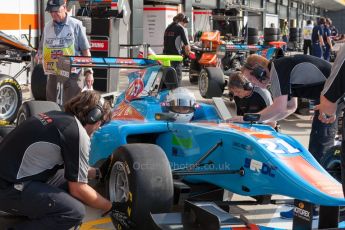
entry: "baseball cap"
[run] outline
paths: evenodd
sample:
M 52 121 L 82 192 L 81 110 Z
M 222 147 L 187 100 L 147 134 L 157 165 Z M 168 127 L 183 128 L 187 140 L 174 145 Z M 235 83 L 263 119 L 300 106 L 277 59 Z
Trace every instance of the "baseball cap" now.
M 65 4 L 65 0 L 48 0 L 47 5 L 45 11 L 51 12 L 54 11 L 58 11 L 60 7 L 61 6 Z

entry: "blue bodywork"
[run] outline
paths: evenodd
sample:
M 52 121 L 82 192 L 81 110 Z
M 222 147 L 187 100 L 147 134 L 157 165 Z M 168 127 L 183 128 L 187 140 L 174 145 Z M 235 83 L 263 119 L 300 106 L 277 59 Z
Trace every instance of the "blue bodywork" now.
M 214 146 L 220 143 L 219 147 L 204 160 L 203 164 L 194 170 L 206 172 L 204 175 L 185 176 L 184 180 L 194 183 L 205 182 L 210 183 L 239 194 L 251 196 L 255 195 L 280 194 L 317 204 L 329 206 L 345 206 L 341 185 L 323 169 L 308 151 L 295 139 L 287 135 L 277 132 L 269 126 L 258 124 L 249 124 L 227 123 L 221 121 L 213 105 L 201 104 L 197 107 L 193 119 L 190 123 L 181 123 L 155 120 L 155 114 L 163 112 L 161 104 L 167 94 L 167 90 L 160 90 L 155 94 L 149 90 L 153 87 L 146 87 L 157 79 L 160 66 L 151 66 L 146 69 L 144 74 L 129 73 L 129 88 L 119 96 L 115 102 L 113 120 L 94 133 L 91 142 L 90 165 L 95 165 L 106 158 L 116 150 L 119 146 L 130 143 L 147 142 L 159 145 L 165 152 L 169 160 L 173 171 L 191 166 Z M 214 171 L 221 170 L 240 170 L 244 170 L 244 175 L 236 174 L 206 174 L 208 170 Z M 142 87 L 146 89 L 135 93 L 129 100 L 126 99 L 133 88 L 130 84 L 138 81 L 143 83 Z

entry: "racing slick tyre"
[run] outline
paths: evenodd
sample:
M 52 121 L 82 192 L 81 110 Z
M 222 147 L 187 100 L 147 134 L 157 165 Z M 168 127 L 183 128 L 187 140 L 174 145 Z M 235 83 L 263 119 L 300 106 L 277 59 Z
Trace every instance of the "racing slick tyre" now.
M 332 147 L 331 147 L 321 159 L 320 161 L 325 170 L 331 175 L 338 181 L 341 183 L 341 145 L 337 145 Z
M 253 45 L 258 43 L 259 41 L 259 36 L 248 36 L 248 42 L 247 40 L 248 45 Z
M 280 33 L 280 28 L 264 28 L 264 33 L 265 37 L 267 35 L 279 35 Z
M 18 82 L 13 78 L 9 76 L 4 74 L 0 74 L 0 120 L 4 120 L 9 122 L 10 123 L 14 121 L 16 117 L 19 108 L 22 102 L 22 93 L 21 88 Z
M 258 36 L 259 33 L 257 28 L 253 28 L 249 27 L 248 30 L 248 36 Z
M 17 121 L 16 125 L 18 126 L 19 125 L 23 122 L 30 117 L 38 114 L 41 113 L 52 111 L 61 111 L 61 109 L 59 105 L 57 103 L 49 101 L 26 101 L 28 102 L 24 102 L 20 108 L 17 115 Z
M 120 202 L 124 204 L 123 211 L 124 215 L 135 225 L 133 229 L 153 229 L 150 213 L 160 213 L 169 212 L 173 204 L 173 183 L 171 170 L 169 162 L 163 150 L 158 145 L 137 143 L 124 145 L 118 148 L 113 155 L 113 164 L 107 180 L 108 186 L 108 193 L 110 201 Z M 111 216 L 112 221 L 117 229 L 129 229 L 119 223 L 115 218 Z
M 278 41 L 280 36 L 278 35 L 264 35 L 264 41 L 267 42 Z
M 2 141 L 4 137 L 12 131 L 15 127 L 14 125 L 3 125 L 5 126 L 0 126 L 0 142 Z
M 201 66 L 200 68 L 200 64 L 196 61 L 198 60 L 191 60 L 189 74 L 189 80 L 191 84 L 197 84 L 198 82 L 198 76 L 197 72 L 200 72 Z
M 221 68 L 217 67 L 207 67 L 203 69 L 202 69 L 199 76 L 199 81 L 198 83 L 199 87 L 199 91 L 202 97 L 204 98 L 221 97 L 223 94 L 224 89 L 225 85 L 225 80 Z
M 39 64 L 34 67 L 34 68 L 31 75 L 31 90 L 32 94 L 36 101 L 37 100 L 46 100 L 46 91 L 47 79 L 47 75 L 45 75 L 44 70 L 42 64 Z

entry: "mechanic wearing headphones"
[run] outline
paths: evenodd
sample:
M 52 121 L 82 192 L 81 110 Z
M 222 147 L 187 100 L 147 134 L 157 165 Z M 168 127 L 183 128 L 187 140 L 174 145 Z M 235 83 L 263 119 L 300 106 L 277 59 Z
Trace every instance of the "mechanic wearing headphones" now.
M 261 116 L 260 121 L 265 122 L 270 122 L 282 120 L 294 112 L 297 108 L 297 97 L 305 98 L 314 100 L 318 100 L 325 82 L 329 75 L 331 70 L 331 66 L 327 61 L 308 55 L 298 55 L 279 58 L 270 63 L 265 57 L 254 54 L 248 57 L 246 64 L 242 67 L 242 72 L 251 83 L 262 88 L 267 88 L 270 84 L 270 91 L 272 92 L 273 104 L 259 112 Z M 313 119 L 309 145 L 309 150 L 318 161 L 330 146 L 333 146 L 334 138 L 336 131 L 336 126 L 334 123 L 330 124 L 324 124 L 319 121 L 317 111 Z M 243 122 L 242 117 L 234 117 L 230 121 Z
M 242 116 L 246 113 L 255 113 L 259 112 L 265 108 L 273 103 L 271 93 L 266 89 L 255 86 L 245 78 L 241 72 L 235 72 L 229 77 L 229 81 L 228 85 L 229 91 L 234 97 L 236 108 L 236 112 L 238 116 Z M 275 122 L 271 122 L 267 123 L 274 128 L 279 129 Z
M 190 47 L 186 32 L 185 33 L 184 27 L 185 23 L 188 23 L 188 17 L 186 17 L 183 13 L 179 13 L 174 17 L 173 22 L 166 29 L 164 35 L 164 45 L 163 54 L 168 55 L 182 55 L 182 49 L 184 49 L 185 54 L 188 56 L 190 52 Z M 182 76 L 182 63 L 173 61 L 172 63 L 171 61 L 171 66 L 175 69 L 178 77 L 179 82 L 179 86 L 181 84 Z
M 273 100 L 273 104 L 269 106 L 260 112 L 260 121 L 265 122 L 270 122 L 282 120 L 294 112 L 297 108 L 297 97 L 315 100 L 317 105 L 320 95 L 326 80 L 330 74 L 331 70 L 331 65 L 326 61 L 316 57 L 308 55 L 298 55 L 280 58 L 271 62 L 259 55 L 253 54 L 248 57 L 246 63 L 242 68 L 242 72 L 250 82 L 259 87 L 266 88 L 270 85 L 270 89 L 272 93 Z M 328 124 L 321 123 L 318 118 L 318 111 L 315 111 L 312 124 L 309 143 L 309 150 L 313 155 L 316 160 L 320 162 L 321 157 L 326 153 L 327 149 L 333 146 L 336 132 L 336 126 L 335 122 Z M 281 213 L 282 217 L 287 218 L 292 217 L 293 211 Z M 230 121 L 239 122 L 243 122 L 243 117 L 234 117 Z
M 100 127 L 102 122 L 110 120 L 110 104 L 101 99 L 99 94 L 94 91 L 85 91 L 73 98 L 65 104 L 65 112 L 55 111 L 40 114 L 29 118 L 4 138 L 0 145 L 0 210 L 16 215 L 28 217 L 28 220 L 15 226 L 14 229 L 36 230 L 45 229 L 67 230 L 80 224 L 85 214 L 85 204 L 105 211 L 112 209 L 112 203 L 103 197 L 87 184 L 89 179 L 94 179 L 100 176 L 99 170 L 88 166 L 90 143 L 90 135 Z

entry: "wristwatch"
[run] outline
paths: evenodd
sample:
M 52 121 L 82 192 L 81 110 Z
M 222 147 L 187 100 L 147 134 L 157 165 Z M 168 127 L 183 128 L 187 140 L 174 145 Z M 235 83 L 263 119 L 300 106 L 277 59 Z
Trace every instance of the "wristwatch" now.
M 99 168 L 95 168 L 95 179 L 98 180 L 102 178 L 101 175 L 100 169 Z

